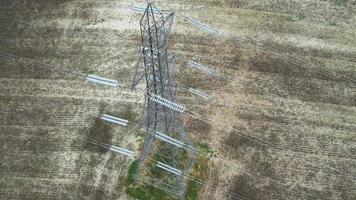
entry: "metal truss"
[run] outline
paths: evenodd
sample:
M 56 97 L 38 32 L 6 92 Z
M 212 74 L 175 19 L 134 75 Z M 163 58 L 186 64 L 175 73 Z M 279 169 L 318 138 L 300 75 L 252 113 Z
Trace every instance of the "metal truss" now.
M 194 163 L 196 152 L 190 149 L 194 149 L 188 137 L 181 124 L 181 113 L 185 111 L 185 107 L 176 102 L 176 95 L 177 90 L 174 89 L 174 77 L 172 76 L 174 67 L 174 59 L 167 55 L 166 47 L 175 13 L 166 11 L 162 12 L 149 2 L 147 7 L 140 22 L 140 27 L 142 42 L 141 50 L 143 65 L 137 63 L 135 75 L 132 86 L 133 89 L 141 77 L 146 79 L 146 98 L 144 112 L 142 116 L 146 131 L 142 153 L 138 165 L 138 169 L 136 175 L 137 182 L 147 182 L 147 180 L 160 179 L 155 183 L 157 187 L 162 188 L 173 193 L 181 199 L 184 199 L 187 185 L 187 180 L 184 175 L 188 174 Z M 150 172 L 153 170 L 159 171 L 160 175 Z

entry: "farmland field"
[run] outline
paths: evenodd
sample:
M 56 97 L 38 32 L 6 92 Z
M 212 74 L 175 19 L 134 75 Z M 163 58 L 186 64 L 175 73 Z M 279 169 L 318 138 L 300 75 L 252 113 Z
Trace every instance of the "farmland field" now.
M 208 175 L 196 198 L 203 200 L 229 199 L 272 200 L 327 199 L 356 200 L 356 2 L 352 0 L 195 0 L 156 0 L 156 7 L 177 12 L 167 48 L 169 53 L 176 55 L 175 79 L 178 83 L 178 100 L 186 106 L 189 113 L 183 116 L 184 126 L 193 143 L 208 146 L 212 153 L 208 163 Z M 138 130 L 143 105 L 145 84 L 142 80 L 136 90 L 129 90 L 141 42 L 139 26 L 140 15 L 130 10 L 133 0 L 5 0 L 0 2 L 0 154 L 0 199 L 8 200 L 81 199 L 106 199 L 119 200 L 134 199 L 125 193 L 125 179 L 132 160 L 92 144 L 87 139 L 94 140 L 135 150 L 137 160 L 142 144 L 142 135 Z M 116 89 L 88 83 L 82 75 L 89 73 L 117 80 L 123 84 Z M 134 125 L 126 127 L 115 126 L 99 120 L 98 116 L 104 113 L 120 116 L 127 119 Z M 185 20 L 183 16 L 190 16 L 214 27 L 225 34 L 214 35 L 204 32 Z M 208 76 L 188 66 L 187 60 L 194 60 L 207 65 L 216 71 L 217 76 Z M 212 101 L 206 101 L 185 91 L 189 87 L 200 89 L 212 97 Z M 144 0 L 136 1 L 135 5 L 145 5 Z

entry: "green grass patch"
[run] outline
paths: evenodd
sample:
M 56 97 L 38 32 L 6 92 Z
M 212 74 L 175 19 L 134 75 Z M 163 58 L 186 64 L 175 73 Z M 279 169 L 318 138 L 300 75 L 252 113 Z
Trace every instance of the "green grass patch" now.
M 292 16 L 288 16 L 287 19 L 287 21 L 294 22 L 296 22 L 301 21 L 305 19 L 305 16 L 301 15 L 295 15 L 297 16 L 293 15 Z
M 199 184 L 193 181 L 190 181 L 188 184 L 188 189 L 186 193 L 186 200 L 197 200 L 198 198 L 198 193 L 200 190 L 202 186 Z
M 208 155 L 208 157 L 209 157 L 213 156 L 214 152 L 209 146 L 208 144 L 204 143 L 198 143 L 197 145 L 197 149 L 200 150 L 198 151 L 204 154 Z
M 195 181 L 189 180 L 191 181 L 188 181 L 187 189 L 185 199 L 188 200 L 198 200 L 198 196 L 199 192 L 202 188 L 202 185 L 198 183 Z M 208 166 L 204 164 L 200 163 L 196 164 L 199 166 L 198 169 L 202 170 L 197 173 L 196 172 L 193 174 L 199 174 L 198 176 L 196 175 L 193 176 L 202 180 L 203 180 L 206 178 L 208 169 Z
M 129 187 L 126 189 L 126 193 L 130 196 L 136 200 L 173 200 L 173 198 L 169 196 L 169 194 L 164 191 L 149 185 L 142 185 L 138 187 Z
M 89 74 L 93 74 L 95 71 L 91 68 L 89 67 L 85 67 L 83 70 L 84 73 Z
M 145 185 L 135 185 L 135 175 L 138 168 L 138 166 L 139 160 L 134 160 L 129 167 L 127 176 L 125 182 L 126 190 L 125 190 L 127 194 L 136 200 L 169 200 L 173 199 L 168 193 L 163 190 L 153 187 L 154 186 L 143 184 Z
M 125 182 L 126 190 L 125 190 L 128 195 L 136 200 L 172 200 L 177 198 L 172 195 L 161 189 L 154 187 L 151 185 L 145 184 L 137 185 L 135 181 L 135 176 L 138 166 L 139 160 L 135 160 L 129 167 L 127 176 Z M 207 177 L 208 169 L 208 163 L 209 159 L 205 157 L 198 157 L 196 162 L 190 174 L 191 175 L 199 179 L 203 180 Z M 199 192 L 203 186 L 194 181 L 190 180 L 187 184 L 187 191 L 185 195 L 185 199 L 190 200 L 197 200 Z M 145 167 L 148 167 L 151 175 L 158 179 L 163 180 L 167 177 L 167 173 L 153 164 Z M 211 148 L 206 144 L 202 143 L 198 145 L 200 149 L 206 152 L 212 152 Z M 158 155 L 151 157 L 155 160 L 160 160 Z M 184 159 L 184 156 L 180 159 Z M 186 155 L 184 153 L 181 155 Z
M 138 167 L 138 164 L 139 160 L 134 160 L 136 161 L 133 161 L 129 167 L 128 173 L 125 181 L 125 185 L 128 186 L 132 185 L 134 182 L 134 178 L 136 177 L 134 177 Z
M 191 173 L 192 176 L 199 179 L 204 181 L 206 178 L 208 174 L 209 168 L 208 166 L 209 160 L 207 157 L 201 157 L 201 156 L 197 158 L 197 162 L 195 164 Z M 189 200 L 197 200 L 198 198 L 199 191 L 201 190 L 202 186 L 202 185 L 192 180 L 188 182 L 188 186 L 186 194 L 186 199 Z M 213 152 L 210 147 L 206 144 L 205 143 L 201 143 L 196 146 L 201 150 L 202 150 L 206 152 L 210 152 L 212 154 Z
M 337 26 L 337 23 L 334 21 L 332 21 L 328 23 L 330 26 Z
M 223 6 L 223 4 L 222 0 L 214 0 L 210 2 L 209 3 L 214 6 L 221 7 Z
M 340 6 L 346 6 L 348 1 L 349 0 L 335 0 L 335 5 Z

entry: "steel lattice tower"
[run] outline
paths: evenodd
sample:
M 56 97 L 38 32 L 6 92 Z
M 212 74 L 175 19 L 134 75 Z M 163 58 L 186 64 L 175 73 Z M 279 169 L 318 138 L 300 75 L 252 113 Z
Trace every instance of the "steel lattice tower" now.
M 166 106 L 152 98 L 155 97 L 161 98 L 170 102 L 176 102 L 174 90 L 174 83 L 172 74 L 175 60 L 169 57 L 166 50 L 166 46 L 174 17 L 174 13 L 170 12 L 161 12 L 151 3 L 149 3 L 141 20 L 140 25 L 142 44 L 141 48 L 143 61 L 143 76 L 139 74 L 140 69 L 136 68 L 136 73 L 133 82 L 133 87 L 140 80 L 136 77 L 145 77 L 146 83 L 146 98 L 143 117 L 146 131 L 142 153 L 139 162 L 136 177 L 136 181 L 152 184 L 170 193 L 177 195 L 180 199 L 184 199 L 187 182 L 185 175 L 188 175 L 196 157 L 195 152 L 181 146 L 160 140 L 157 140 L 157 134 L 161 133 L 168 137 L 173 138 L 191 147 L 191 143 L 184 130 L 181 124 L 181 112 Z M 157 162 L 178 170 L 182 173 L 174 173 L 157 168 Z

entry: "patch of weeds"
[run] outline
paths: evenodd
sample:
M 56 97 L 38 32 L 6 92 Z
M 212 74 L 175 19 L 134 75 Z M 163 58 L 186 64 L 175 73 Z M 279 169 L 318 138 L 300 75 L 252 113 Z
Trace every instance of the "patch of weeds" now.
M 198 198 L 198 192 L 200 191 L 201 187 L 202 186 L 197 183 L 193 181 L 190 181 L 188 184 L 188 189 L 186 193 L 186 200 L 197 200 Z
M 143 184 L 145 185 L 127 187 L 125 191 L 126 191 L 127 194 L 136 200 L 173 200 L 173 199 L 168 193 L 163 190 L 157 188 L 150 185 Z
M 134 160 L 136 161 L 133 161 L 129 167 L 127 176 L 125 180 L 125 185 L 128 186 L 132 185 L 134 182 L 134 177 L 138 167 L 138 164 L 139 160 Z
M 173 199 L 168 193 L 163 190 L 157 188 L 147 184 L 141 184 L 139 185 L 135 184 L 135 175 L 137 171 L 138 167 L 139 160 L 134 160 L 129 167 L 128 173 L 125 180 L 126 192 L 127 194 L 136 200 L 169 200 Z M 160 175 L 163 175 L 162 170 L 158 169 L 157 169 L 156 165 L 151 165 L 150 167 L 149 165 L 150 171 L 155 178 L 160 179 Z
M 328 23 L 330 26 L 337 26 L 337 23 L 334 21 L 332 21 Z
M 144 185 L 140 187 L 135 187 L 127 188 L 126 193 L 137 200 L 173 200 L 173 199 L 168 193 L 163 190 L 156 188 L 150 185 Z
M 126 193 L 133 198 L 137 200 L 170 200 L 175 198 L 163 190 L 157 188 L 147 184 L 136 185 L 134 180 L 136 172 L 138 168 L 138 164 L 139 160 L 135 160 L 130 166 L 128 172 L 125 182 L 126 189 Z M 191 175 L 199 179 L 203 180 L 207 177 L 208 169 L 208 161 L 210 160 L 205 157 L 200 157 L 196 162 L 192 170 Z M 185 199 L 190 200 L 197 200 L 199 192 L 203 186 L 194 181 L 190 181 L 186 184 L 188 184 L 187 190 L 185 195 Z M 160 169 L 155 165 L 148 166 L 151 175 L 160 180 L 164 180 L 167 173 L 161 169 Z M 201 144 L 202 148 L 209 150 L 210 149 L 206 144 Z M 154 155 L 153 160 L 159 160 L 159 156 Z
M 141 185 L 134 185 L 135 181 L 135 175 L 138 168 L 138 166 L 139 160 L 134 160 L 129 167 L 128 173 L 125 180 L 126 192 L 128 195 L 137 200 L 168 200 L 172 199 L 169 195 L 169 194 L 162 190 L 156 188 L 150 185 L 145 185 L 147 184 Z
M 209 159 L 205 157 L 201 157 L 199 158 L 198 158 L 196 163 L 194 167 L 193 168 L 191 175 L 199 179 L 204 180 L 206 179 L 209 169 L 208 166 Z M 199 191 L 201 190 L 202 186 L 202 185 L 194 181 L 189 181 L 187 186 L 187 190 L 185 198 L 187 200 L 197 200 L 198 198 Z M 209 151 L 211 151 L 208 145 L 204 144 L 200 144 L 201 147 L 205 148 Z
M 297 16 L 293 15 L 292 16 L 288 16 L 287 19 L 287 21 L 294 22 L 296 22 L 301 21 L 305 19 L 305 16 L 301 15 L 295 15 Z
M 141 130 L 137 130 L 136 135 L 139 137 L 144 137 L 146 132 L 146 131 L 142 129 L 143 130 L 139 129 Z
M 308 200 L 317 200 L 317 196 L 316 198 L 315 194 L 311 194 L 308 196 Z
M 130 196 L 136 199 L 144 199 L 146 198 L 146 194 L 145 191 L 144 191 L 140 188 L 134 187 L 130 187 L 126 189 L 126 193 Z
M 197 148 L 201 153 L 209 155 L 210 158 L 214 153 L 214 151 L 210 148 L 208 144 L 204 143 L 198 143 L 197 146 Z
M 85 67 L 83 70 L 84 73 L 89 74 L 93 74 L 95 71 L 91 68 L 89 67 Z
M 94 19 L 92 23 L 92 25 L 96 25 L 104 22 L 106 20 L 102 19 Z
M 212 4 L 210 5 L 221 7 L 223 6 L 223 4 L 222 0 L 214 0 L 210 2 Z
M 349 0 L 335 0 L 335 5 L 340 6 L 346 6 L 346 5 L 348 1 Z
M 96 25 L 104 22 L 106 20 L 102 19 L 95 18 L 88 20 L 82 24 L 83 26 Z

